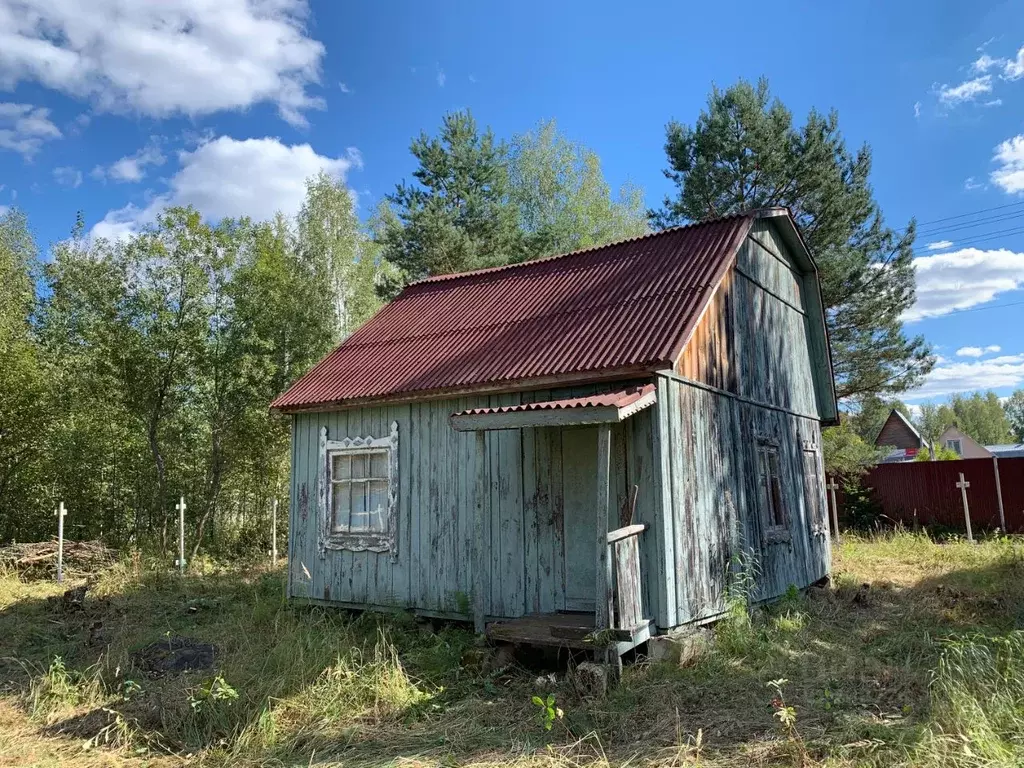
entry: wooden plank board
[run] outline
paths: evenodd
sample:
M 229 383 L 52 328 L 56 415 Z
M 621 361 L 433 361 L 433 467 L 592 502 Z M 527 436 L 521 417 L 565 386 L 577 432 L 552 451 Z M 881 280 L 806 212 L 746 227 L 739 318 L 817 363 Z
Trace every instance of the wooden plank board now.
M 643 618 L 640 598 L 641 582 L 640 584 L 639 544 L 638 533 L 617 540 L 613 547 L 615 557 L 616 591 L 618 614 L 617 627 L 631 629 L 639 624 Z

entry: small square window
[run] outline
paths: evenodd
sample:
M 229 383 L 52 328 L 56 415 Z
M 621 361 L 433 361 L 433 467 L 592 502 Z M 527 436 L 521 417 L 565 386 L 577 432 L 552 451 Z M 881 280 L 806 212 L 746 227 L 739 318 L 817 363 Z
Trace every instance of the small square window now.
M 946 441 L 946 447 L 954 452 L 961 457 L 963 454 L 962 443 L 962 439 L 950 439 Z

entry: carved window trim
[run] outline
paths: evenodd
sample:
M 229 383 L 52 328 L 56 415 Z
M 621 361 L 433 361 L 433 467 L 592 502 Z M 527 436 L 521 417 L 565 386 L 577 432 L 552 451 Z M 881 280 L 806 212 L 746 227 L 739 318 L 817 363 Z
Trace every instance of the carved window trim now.
M 319 435 L 318 490 L 318 548 L 321 559 L 325 557 L 328 550 L 365 551 L 379 553 L 390 552 L 393 559 L 397 559 L 398 459 L 398 422 L 392 421 L 389 435 L 385 437 L 347 437 L 340 440 L 329 440 L 327 426 L 321 427 Z M 386 530 L 378 532 L 362 531 L 332 531 L 332 519 L 330 462 L 333 456 L 346 453 L 363 454 L 372 451 L 387 451 L 388 477 L 387 508 L 384 515 Z

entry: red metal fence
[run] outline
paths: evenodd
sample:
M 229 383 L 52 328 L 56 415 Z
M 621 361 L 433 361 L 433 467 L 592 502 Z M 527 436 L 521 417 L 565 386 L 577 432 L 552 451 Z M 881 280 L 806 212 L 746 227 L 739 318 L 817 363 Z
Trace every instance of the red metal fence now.
M 1024 458 L 1007 458 L 995 462 L 991 459 L 967 459 L 954 461 L 914 462 L 878 465 L 861 479 L 862 486 L 870 489 L 871 496 L 881 507 L 885 515 L 910 527 L 916 522 L 921 525 L 939 525 L 958 530 L 965 529 L 961 492 L 957 485 L 961 471 L 970 485 L 967 492 L 973 530 L 1000 528 L 1000 522 L 996 475 L 998 471 L 1007 532 L 1024 533 Z M 843 501 L 839 500 L 840 518 L 844 517 Z

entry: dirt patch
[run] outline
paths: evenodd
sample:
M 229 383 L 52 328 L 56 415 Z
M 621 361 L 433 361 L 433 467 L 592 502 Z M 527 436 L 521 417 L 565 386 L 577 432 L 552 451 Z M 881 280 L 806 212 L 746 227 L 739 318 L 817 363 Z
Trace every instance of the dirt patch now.
M 148 645 L 132 654 L 132 660 L 135 666 L 151 678 L 159 678 L 194 670 L 205 670 L 213 667 L 216 655 L 216 646 L 190 638 L 174 636 Z

